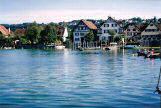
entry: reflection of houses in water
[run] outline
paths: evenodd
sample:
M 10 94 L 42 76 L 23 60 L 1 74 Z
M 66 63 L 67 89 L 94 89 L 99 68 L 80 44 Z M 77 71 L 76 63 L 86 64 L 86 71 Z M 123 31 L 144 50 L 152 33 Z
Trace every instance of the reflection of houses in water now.
M 151 23 L 150 23 L 141 34 L 141 45 L 144 46 L 159 46 L 160 45 L 161 37 L 161 24 L 155 25 L 157 24 Z

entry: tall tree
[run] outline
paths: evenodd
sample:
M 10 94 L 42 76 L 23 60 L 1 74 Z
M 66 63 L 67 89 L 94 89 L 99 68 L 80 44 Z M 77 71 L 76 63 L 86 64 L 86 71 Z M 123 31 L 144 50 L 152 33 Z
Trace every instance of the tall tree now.
M 110 36 L 111 34 L 112 42 L 114 41 L 114 36 L 115 38 L 116 32 L 113 30 L 109 30 L 108 32 Z
M 3 47 L 5 38 L 0 31 L 0 47 Z
M 27 32 L 26 35 L 27 39 L 31 42 L 32 45 L 38 43 L 38 41 L 40 34 L 40 29 L 38 25 L 34 23 L 32 24 L 27 28 Z
M 50 25 L 47 25 L 44 30 L 42 30 L 40 34 L 42 36 L 40 37 L 41 43 L 47 44 L 52 43 L 54 43 L 55 42 L 57 38 L 55 29 Z
M 92 30 L 90 30 L 89 33 L 87 33 L 85 37 L 85 41 L 90 42 L 94 41 L 94 34 Z

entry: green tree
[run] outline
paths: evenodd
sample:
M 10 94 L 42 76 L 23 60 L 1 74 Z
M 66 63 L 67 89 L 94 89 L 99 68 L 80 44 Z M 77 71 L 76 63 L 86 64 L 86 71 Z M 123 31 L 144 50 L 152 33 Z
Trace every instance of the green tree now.
M 73 35 L 74 29 L 68 29 L 68 35 L 67 39 L 71 42 L 73 42 L 73 38 L 74 36 Z
M 114 41 L 114 36 L 115 38 L 116 32 L 113 30 L 109 30 L 108 32 L 110 36 L 111 34 L 112 42 Z
M 27 28 L 27 32 L 26 35 L 27 39 L 31 42 L 31 45 L 38 43 L 38 41 L 40 34 L 40 28 L 38 26 L 38 24 L 37 26 L 34 22 L 34 24 L 32 24 Z
M 47 25 L 44 30 L 41 31 L 40 36 L 41 36 L 40 39 L 41 43 L 45 44 L 54 43 L 57 39 L 56 32 L 54 28 L 50 25 Z
M 0 31 L 0 47 L 3 47 L 5 38 Z
M 85 37 L 85 41 L 90 42 L 94 41 L 94 34 L 92 30 L 90 30 L 86 35 Z

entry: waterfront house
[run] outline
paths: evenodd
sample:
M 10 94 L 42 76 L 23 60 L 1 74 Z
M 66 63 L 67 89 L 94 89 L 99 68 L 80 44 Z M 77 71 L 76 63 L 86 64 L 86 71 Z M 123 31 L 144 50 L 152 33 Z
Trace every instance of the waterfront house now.
M 90 21 L 83 20 L 79 20 L 81 21 L 74 27 L 73 37 L 74 43 L 75 48 L 76 48 L 82 45 L 82 43 L 86 41 L 85 38 L 86 35 L 91 31 L 96 32 L 97 30 L 97 28 L 95 24 Z
M 158 24 L 150 23 L 143 31 L 141 34 L 141 45 L 144 46 L 159 46 L 160 45 L 161 37 L 161 24 Z
M 0 34 L 1 34 L 6 37 L 10 36 L 11 30 L 10 32 L 10 28 L 8 29 L 7 30 L 4 26 L 0 25 Z
M 123 33 L 123 28 L 121 24 L 119 23 L 117 22 L 119 21 L 117 21 L 111 17 L 108 17 L 108 18 L 101 26 L 98 31 L 99 40 L 102 41 L 106 41 L 104 42 L 110 41 L 112 36 L 111 37 L 110 31 L 111 31 L 115 32 L 115 36 L 120 36 L 118 35 Z
M 141 33 L 141 29 L 140 28 L 142 27 L 133 23 L 131 23 L 126 26 L 128 27 L 126 27 L 124 32 L 127 38 L 127 41 L 132 41 L 130 40 L 137 42 L 140 38 Z

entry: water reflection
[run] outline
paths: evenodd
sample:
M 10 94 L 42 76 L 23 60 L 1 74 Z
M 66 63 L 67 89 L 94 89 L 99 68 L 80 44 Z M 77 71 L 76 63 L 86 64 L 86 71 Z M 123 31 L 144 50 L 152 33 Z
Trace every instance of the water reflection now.
M 61 107 L 83 107 L 81 106 L 90 107 L 120 107 L 124 108 L 135 107 L 144 107 L 148 106 L 153 107 L 159 107 L 159 97 L 153 93 L 156 85 L 156 78 L 153 76 L 158 76 L 160 65 L 160 59 L 153 60 L 145 59 L 141 57 L 133 56 L 134 51 L 127 50 L 109 51 L 110 52 L 92 51 L 80 52 L 67 50 L 63 51 L 41 50 L 10 50 L 12 51 L 1 50 L 0 55 L 8 55 L 6 56 L 1 56 L 0 63 L 0 71 L 0 104 L 13 105 L 19 107 Z

